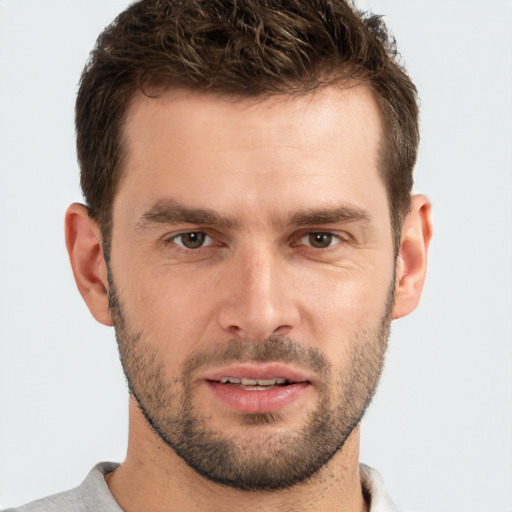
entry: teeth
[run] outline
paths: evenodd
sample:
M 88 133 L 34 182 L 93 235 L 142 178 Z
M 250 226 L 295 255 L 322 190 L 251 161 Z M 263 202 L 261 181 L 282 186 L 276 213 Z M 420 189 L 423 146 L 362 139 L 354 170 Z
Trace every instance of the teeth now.
M 287 381 L 283 378 L 263 379 L 248 379 L 244 378 L 240 379 L 231 377 L 224 377 L 219 380 L 223 384 L 231 383 L 232 384 L 240 384 L 244 386 L 271 386 L 283 384 Z
M 220 380 L 220 381 L 222 384 L 231 383 L 236 384 L 240 384 L 241 382 L 241 380 L 236 378 L 230 377 L 225 377 Z

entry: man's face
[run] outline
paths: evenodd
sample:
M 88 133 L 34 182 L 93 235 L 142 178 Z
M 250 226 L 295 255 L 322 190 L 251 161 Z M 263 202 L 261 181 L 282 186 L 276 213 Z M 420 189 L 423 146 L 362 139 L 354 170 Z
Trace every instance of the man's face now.
M 385 187 L 378 173 L 379 112 L 369 90 L 362 85 L 348 88 L 331 88 L 306 96 L 237 100 L 173 91 L 155 98 L 137 97 L 129 111 L 126 127 L 127 156 L 124 175 L 114 202 L 110 276 L 110 303 L 123 365 L 132 391 L 149 423 L 166 443 L 194 469 L 209 479 L 244 489 L 281 488 L 300 482 L 320 468 L 339 450 L 363 414 L 377 384 L 388 335 L 394 285 L 394 261 L 390 216 Z

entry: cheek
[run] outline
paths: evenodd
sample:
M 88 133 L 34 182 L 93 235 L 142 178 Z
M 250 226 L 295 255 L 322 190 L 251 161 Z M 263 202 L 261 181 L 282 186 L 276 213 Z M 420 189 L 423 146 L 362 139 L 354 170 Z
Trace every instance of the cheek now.
M 323 285 L 319 287 L 320 279 L 310 283 L 307 289 L 308 301 L 302 303 L 302 320 L 306 322 L 310 331 L 308 336 L 325 346 L 319 346 L 320 350 L 328 351 L 335 357 L 346 358 L 352 347 L 358 340 L 368 338 L 364 334 L 378 329 L 388 305 L 390 287 L 393 279 L 393 273 L 388 269 L 367 266 L 366 272 L 340 273 L 322 281 Z
M 171 366 L 176 366 L 193 351 L 200 347 L 204 341 L 212 315 L 212 298 L 207 286 L 203 285 L 198 276 L 184 275 L 174 269 L 153 268 L 149 270 L 135 272 L 124 280 L 125 286 L 119 292 L 124 301 L 123 306 L 132 329 L 143 334 L 143 338 L 151 344 L 151 348 L 160 352 L 162 358 L 168 361 Z

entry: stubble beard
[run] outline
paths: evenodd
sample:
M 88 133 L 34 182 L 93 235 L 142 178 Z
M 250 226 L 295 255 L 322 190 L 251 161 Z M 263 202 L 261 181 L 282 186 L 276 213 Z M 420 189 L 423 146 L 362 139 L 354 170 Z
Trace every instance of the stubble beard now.
M 358 425 L 374 395 L 382 369 L 390 328 L 394 286 L 390 290 L 384 313 L 376 326 L 360 330 L 349 342 L 352 347 L 350 358 L 344 370 L 336 374 L 327 358 L 317 350 L 285 336 L 272 336 L 260 341 L 234 339 L 218 348 L 196 352 L 185 361 L 180 376 L 170 376 L 157 352 L 144 334 L 133 329 L 125 315 L 109 268 L 109 304 L 115 328 L 121 361 L 131 394 L 135 399 L 148 423 L 161 440 L 199 474 L 211 481 L 242 490 L 253 491 L 284 489 L 305 481 L 319 470 L 341 449 L 354 428 Z M 209 426 L 209 419 L 194 408 L 195 374 L 208 364 L 227 364 L 244 361 L 293 363 L 299 367 L 313 371 L 318 379 L 318 402 L 297 431 L 286 431 L 271 427 L 280 425 L 280 413 L 256 414 L 240 413 L 239 418 L 245 430 L 242 437 L 230 436 Z

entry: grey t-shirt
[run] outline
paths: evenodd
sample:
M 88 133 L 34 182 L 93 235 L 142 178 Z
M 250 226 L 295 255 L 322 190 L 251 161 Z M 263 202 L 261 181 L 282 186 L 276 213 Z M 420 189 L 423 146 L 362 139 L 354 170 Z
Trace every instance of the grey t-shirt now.
M 71 490 L 43 498 L 17 508 L 8 509 L 3 512 L 123 512 L 110 492 L 105 480 L 104 476 L 118 467 L 119 464 L 111 462 L 103 462 L 96 465 L 89 473 L 81 485 Z
M 119 465 L 111 462 L 104 462 L 96 465 L 90 472 L 81 485 L 72 490 L 47 497 L 17 508 L 8 509 L 3 512 L 123 512 L 110 492 L 104 477 L 107 473 L 115 469 Z M 381 476 L 376 470 L 364 464 L 360 464 L 361 483 L 371 502 L 370 512 L 398 512 L 385 490 Z

